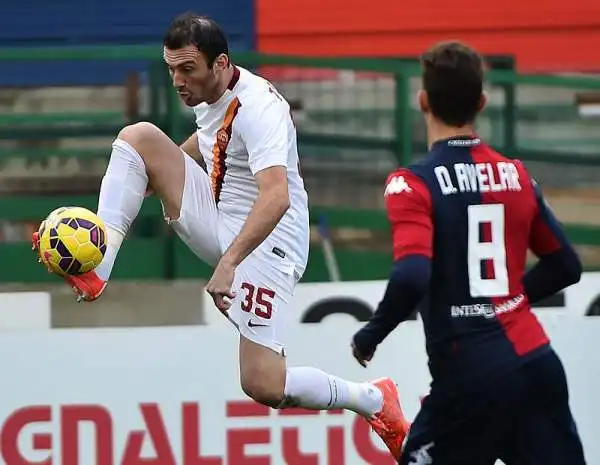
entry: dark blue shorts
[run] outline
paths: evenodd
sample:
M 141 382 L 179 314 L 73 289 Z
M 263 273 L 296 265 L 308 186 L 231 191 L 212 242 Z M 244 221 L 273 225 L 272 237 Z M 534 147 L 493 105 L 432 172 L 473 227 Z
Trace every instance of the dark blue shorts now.
M 425 398 L 421 409 L 412 425 L 400 463 L 406 465 L 494 465 L 499 458 L 506 465 L 586 465 L 580 439 L 570 410 L 567 383 L 562 364 L 554 351 L 550 351 L 528 362 L 519 369 L 487 382 L 479 389 L 473 389 L 468 392 L 449 395 L 441 389 L 433 388 L 429 396 Z

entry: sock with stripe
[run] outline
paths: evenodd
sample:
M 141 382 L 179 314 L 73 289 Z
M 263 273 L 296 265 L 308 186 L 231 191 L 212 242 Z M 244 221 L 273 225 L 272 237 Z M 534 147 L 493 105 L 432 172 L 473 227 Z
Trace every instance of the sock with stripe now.
M 113 267 L 120 247 L 132 223 L 140 211 L 148 184 L 148 178 L 144 161 L 136 150 L 128 143 L 117 138 L 113 143 L 111 156 L 101 186 L 97 214 L 104 221 L 107 232 L 107 248 L 104 258 L 99 266 L 95 270 L 98 276 L 105 281 L 109 279 Z
M 381 410 L 383 402 L 383 397 L 381 391 L 371 383 L 359 383 L 348 381 L 326 373 L 322 370 L 310 367 L 292 367 L 287 370 L 284 406 L 291 406 L 314 410 L 347 409 L 363 416 L 370 416 Z

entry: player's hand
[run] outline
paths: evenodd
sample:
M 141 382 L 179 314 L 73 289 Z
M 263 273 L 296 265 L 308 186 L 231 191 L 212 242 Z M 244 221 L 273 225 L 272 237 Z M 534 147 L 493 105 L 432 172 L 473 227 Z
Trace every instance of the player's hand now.
M 372 352 L 368 353 L 364 353 L 360 350 L 359 350 L 354 342 L 354 341 L 351 344 L 352 352 L 354 357 L 360 365 L 366 368 L 369 361 L 370 362 L 371 361 L 374 354 L 374 349 Z
M 215 305 L 221 312 L 226 313 L 231 305 L 231 299 L 235 299 L 235 294 L 231 289 L 233 284 L 235 269 L 234 267 L 226 262 L 220 261 L 206 287 L 206 291 L 210 294 L 213 299 Z

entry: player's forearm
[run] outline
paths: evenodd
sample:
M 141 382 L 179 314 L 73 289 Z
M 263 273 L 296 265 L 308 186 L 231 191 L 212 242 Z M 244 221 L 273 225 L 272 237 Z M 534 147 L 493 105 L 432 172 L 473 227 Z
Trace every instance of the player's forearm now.
M 289 207 L 289 195 L 286 187 L 276 187 L 260 192 L 244 225 L 239 234 L 224 254 L 222 260 L 235 267 L 241 263 L 244 259 L 264 241 L 273 230 L 281 219 Z
M 421 255 L 410 255 L 397 262 L 388 283 L 384 296 L 372 318 L 355 336 L 355 345 L 364 353 L 370 353 L 396 328 L 399 323 L 408 319 L 418 304 L 423 298 L 427 290 L 431 274 L 431 264 L 429 258 Z
M 578 282 L 581 276 L 582 270 L 582 265 L 580 260 L 575 251 L 570 246 L 566 246 L 556 251 L 541 257 L 534 267 L 527 272 L 523 279 L 524 289 L 530 303 L 535 303 L 546 298 L 551 296 L 569 286 Z

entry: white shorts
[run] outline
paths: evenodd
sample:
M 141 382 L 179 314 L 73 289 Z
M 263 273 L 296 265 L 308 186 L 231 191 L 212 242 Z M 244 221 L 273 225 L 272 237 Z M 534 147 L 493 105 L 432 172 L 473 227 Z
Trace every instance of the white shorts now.
M 237 267 L 232 291 L 236 294 L 227 316 L 237 327 L 241 335 L 252 341 L 283 354 L 285 345 L 285 329 L 289 326 L 286 320 L 290 317 L 288 309 L 292 298 L 297 280 L 296 276 L 278 269 L 258 254 L 252 253 Z M 220 214 L 215 203 L 208 174 L 188 155 L 184 153 L 185 171 L 185 181 L 180 214 L 177 220 L 166 219 L 185 244 L 201 259 L 214 267 L 237 234 L 226 223 Z

